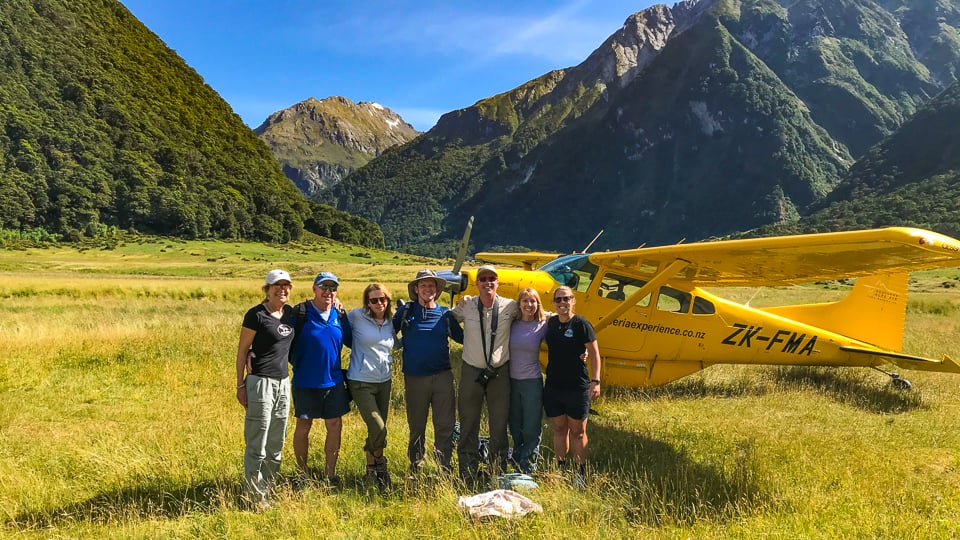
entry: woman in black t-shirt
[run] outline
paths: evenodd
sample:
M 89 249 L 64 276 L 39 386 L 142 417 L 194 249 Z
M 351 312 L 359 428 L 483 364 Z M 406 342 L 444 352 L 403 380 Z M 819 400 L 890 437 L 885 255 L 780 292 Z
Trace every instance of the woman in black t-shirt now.
M 548 360 L 543 397 L 545 414 L 550 418 L 554 434 L 554 450 L 560 467 L 564 465 L 568 451 L 572 451 L 575 466 L 574 481 L 578 487 L 585 487 L 585 472 L 587 439 L 586 428 L 591 401 L 600 396 L 600 357 L 595 332 L 589 321 L 574 313 L 575 299 L 571 287 L 562 286 L 556 289 L 553 298 L 556 314 L 548 320 L 545 339 L 548 349 Z M 589 369 L 582 357 L 586 353 L 589 363 Z
M 267 275 L 263 289 L 266 299 L 246 312 L 241 329 L 236 359 L 237 400 L 246 409 L 244 435 L 246 448 L 244 453 L 245 493 L 255 510 L 262 511 L 270 506 L 269 497 L 279 471 L 290 402 L 290 386 L 288 376 L 288 359 L 290 347 L 294 337 L 295 315 L 293 308 L 287 305 L 292 287 L 290 276 L 285 270 L 271 270 Z

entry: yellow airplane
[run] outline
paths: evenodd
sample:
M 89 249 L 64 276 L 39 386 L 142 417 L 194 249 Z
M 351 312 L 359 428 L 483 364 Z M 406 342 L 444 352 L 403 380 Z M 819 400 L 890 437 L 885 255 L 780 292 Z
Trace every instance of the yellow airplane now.
M 492 263 L 517 265 L 524 269 L 498 268 L 501 297 L 515 298 L 520 289 L 534 287 L 547 302 L 556 286 L 567 285 L 575 291 L 577 313 L 589 319 L 598 333 L 604 383 L 634 387 L 651 387 L 671 382 L 715 364 L 742 364 L 870 367 L 888 373 L 897 387 L 910 388 L 910 382 L 880 368 L 888 363 L 906 369 L 960 373 L 960 364 L 945 356 L 938 360 L 901 353 L 909 272 L 960 266 L 960 241 L 937 233 L 913 228 L 889 228 L 868 230 L 695 243 L 563 256 L 553 253 L 476 253 L 476 259 Z M 777 286 L 856 277 L 855 286 L 842 300 L 828 303 L 757 308 L 724 299 L 702 288 Z M 476 269 L 460 270 L 459 260 L 453 272 L 443 272 L 450 293 L 476 295 Z M 469 224 L 460 252 L 469 236 Z

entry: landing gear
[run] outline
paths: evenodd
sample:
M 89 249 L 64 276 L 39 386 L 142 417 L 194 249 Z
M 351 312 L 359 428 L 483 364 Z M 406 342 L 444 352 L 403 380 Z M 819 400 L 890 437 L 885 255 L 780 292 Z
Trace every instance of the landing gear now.
M 890 373 L 891 383 L 896 389 L 901 390 L 908 391 L 912 389 L 912 384 L 909 380 L 901 378 L 897 373 Z
M 912 383 L 908 380 L 900 377 L 898 373 L 888 372 L 876 367 L 872 368 L 876 370 L 887 375 L 891 378 L 890 382 L 893 387 L 899 390 L 907 391 L 912 390 Z

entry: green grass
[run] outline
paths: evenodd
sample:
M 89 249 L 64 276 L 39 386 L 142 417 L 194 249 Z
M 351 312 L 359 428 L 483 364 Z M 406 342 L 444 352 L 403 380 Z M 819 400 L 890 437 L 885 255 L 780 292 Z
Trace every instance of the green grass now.
M 333 270 L 344 279 L 343 302 L 354 307 L 366 282 L 382 278 L 399 296 L 418 267 L 444 264 L 383 253 L 356 261 L 349 247 L 328 246 L 326 250 L 246 244 L 160 241 L 101 250 L 60 248 L 0 252 L 0 535 L 21 538 L 260 538 L 291 537 L 374 538 L 589 537 L 612 538 L 952 538 L 960 533 L 960 378 L 948 374 L 901 372 L 915 383 L 913 392 L 894 391 L 881 374 L 868 370 L 719 366 L 654 390 L 607 388 L 589 424 L 592 482 L 583 494 L 569 486 L 563 474 L 547 469 L 532 497 L 545 511 L 516 520 L 473 520 L 456 507 L 462 486 L 432 479 L 416 486 L 404 484 L 406 436 L 401 377 L 395 379 L 387 454 L 397 487 L 384 497 L 359 488 L 365 430 L 356 411 L 346 416 L 339 470 L 346 485 L 338 494 L 320 488 L 297 494 L 284 486 L 277 507 L 263 514 L 247 513 L 239 504 L 243 413 L 234 396 L 233 360 L 242 312 L 260 299 L 261 277 L 269 267 L 296 268 L 294 298 L 308 295 L 311 276 L 320 268 Z M 916 276 L 904 350 L 918 354 L 959 356 L 956 289 L 939 287 L 951 274 Z M 838 292 L 829 285 L 765 292 L 764 303 L 822 298 Z M 322 459 L 322 426 L 314 428 L 310 457 L 318 466 Z M 294 474 L 290 433 L 282 470 L 286 478 Z M 550 431 L 545 429 L 545 455 L 550 456 Z

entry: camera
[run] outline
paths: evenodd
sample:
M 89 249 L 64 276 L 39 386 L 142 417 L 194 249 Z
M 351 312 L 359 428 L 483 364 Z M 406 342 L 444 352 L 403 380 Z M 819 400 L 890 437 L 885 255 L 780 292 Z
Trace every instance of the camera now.
M 475 381 L 475 382 L 479 384 L 485 388 L 490 381 L 498 376 L 498 372 L 495 370 L 490 368 L 486 368 L 480 372 Z

